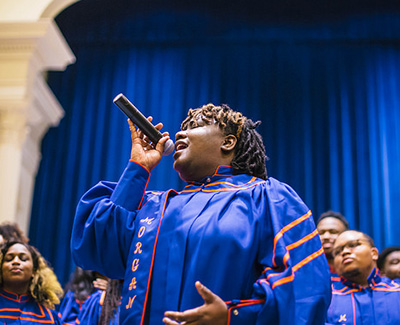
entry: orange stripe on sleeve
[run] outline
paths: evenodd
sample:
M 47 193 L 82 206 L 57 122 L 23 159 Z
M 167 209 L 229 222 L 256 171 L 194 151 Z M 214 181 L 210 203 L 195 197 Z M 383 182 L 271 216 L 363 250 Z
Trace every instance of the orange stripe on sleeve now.
M 294 274 L 293 274 L 289 276 L 281 279 L 273 283 L 271 287 L 273 289 L 277 286 L 290 282 L 294 280 Z
M 272 257 L 273 265 L 274 266 L 276 266 L 275 257 L 276 245 L 278 241 L 283 235 L 284 233 L 302 222 L 311 216 L 312 214 L 311 210 L 309 210 L 306 214 L 302 216 L 290 223 L 284 227 L 278 232 L 274 238 L 273 259 Z
M 290 245 L 286 246 L 287 250 L 291 250 L 299 246 L 305 242 L 309 240 L 317 235 L 318 235 L 318 231 L 316 228 L 313 232 L 308 235 L 304 237 L 298 241 Z
M 280 279 L 273 283 L 271 287 L 273 289 L 277 286 L 294 280 L 294 273 L 302 267 L 314 259 L 323 254 L 323 248 L 319 249 L 319 250 L 308 256 L 304 259 L 295 265 L 294 265 L 292 269 L 293 271 L 291 275 Z M 270 274 L 267 278 L 267 280 L 275 275 L 278 275 L 278 273 L 274 273 L 276 274 Z
M 303 266 L 308 263 L 312 260 L 319 256 L 323 254 L 323 249 L 322 246 L 319 250 L 308 256 L 300 262 L 293 266 L 293 271 L 295 272 Z

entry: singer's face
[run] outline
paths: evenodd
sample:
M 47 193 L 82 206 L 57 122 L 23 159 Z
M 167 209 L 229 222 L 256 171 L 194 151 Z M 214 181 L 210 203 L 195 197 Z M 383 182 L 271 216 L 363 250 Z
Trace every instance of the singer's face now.
M 224 142 L 225 137 L 221 129 L 216 124 L 206 125 L 203 121 L 199 121 L 196 127 L 189 128 L 181 131 L 176 134 L 176 138 L 174 158 L 174 168 L 182 179 L 186 181 L 198 181 L 205 177 L 213 175 L 219 165 L 230 164 L 223 157 L 221 147 Z

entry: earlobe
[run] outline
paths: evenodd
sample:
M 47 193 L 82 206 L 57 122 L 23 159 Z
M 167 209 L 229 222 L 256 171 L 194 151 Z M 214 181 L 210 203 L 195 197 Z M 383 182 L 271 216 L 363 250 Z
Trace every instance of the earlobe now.
M 231 134 L 226 136 L 225 135 L 224 141 L 221 147 L 222 150 L 228 152 L 234 150 L 235 146 L 236 146 L 237 140 L 236 136 L 235 136 Z
M 371 248 L 372 255 L 372 259 L 375 261 L 377 261 L 379 256 L 379 253 L 377 248 L 376 247 L 372 247 L 374 248 Z

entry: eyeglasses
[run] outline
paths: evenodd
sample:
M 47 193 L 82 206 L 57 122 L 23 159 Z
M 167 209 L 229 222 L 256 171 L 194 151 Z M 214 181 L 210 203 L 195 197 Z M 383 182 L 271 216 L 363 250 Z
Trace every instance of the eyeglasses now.
M 357 240 L 352 240 L 343 245 L 335 247 L 332 252 L 333 257 L 335 257 L 341 254 L 345 248 L 347 248 L 352 251 L 358 246 L 362 245 L 362 242 L 367 242 L 359 239 L 355 239 Z

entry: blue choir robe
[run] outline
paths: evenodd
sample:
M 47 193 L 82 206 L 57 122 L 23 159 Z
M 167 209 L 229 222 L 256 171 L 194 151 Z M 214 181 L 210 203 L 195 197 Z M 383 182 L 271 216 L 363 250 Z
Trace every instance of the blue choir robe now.
M 91 294 L 85 301 L 82 305 L 80 312 L 77 317 L 76 324 L 97 325 L 100 317 L 102 304 L 104 299 L 105 291 L 101 290 L 97 290 L 97 291 Z
M 70 325 L 75 324 L 75 322 L 82 307 L 82 305 L 84 301 L 80 301 L 76 299 L 75 299 L 73 291 L 68 291 L 65 295 L 61 302 L 59 309 L 58 315 L 63 325 Z
M 271 178 L 264 180 L 244 174 L 233 175 L 230 166 L 220 166 L 214 174 L 199 182 L 190 183 L 180 192 L 173 191 L 155 192 L 145 191 L 151 173 L 134 161 L 130 161 L 118 183 L 101 182 L 88 191 L 81 199 L 76 212 L 71 241 L 72 254 L 77 265 L 85 269 L 96 270 L 112 279 L 124 278 L 120 316 L 121 324 L 161 324 L 165 311 L 182 311 L 200 306 L 205 303 L 194 286 L 197 279 L 226 302 L 229 312 L 229 324 L 323 324 L 331 297 L 329 269 L 311 213 L 299 197 L 289 186 Z
M 340 276 L 335 272 L 331 270 L 331 280 L 332 282 L 339 281 L 341 280 Z
M 28 295 L 19 295 L 0 289 L 0 324 L 17 325 L 61 324 L 56 311 L 50 309 L 36 302 L 32 296 Z
M 86 299 L 82 302 L 75 299 L 72 291 L 67 292 L 60 307 L 59 316 L 62 322 L 62 325 L 73 325 L 77 324 L 88 325 L 97 325 L 99 322 L 102 307 L 105 295 L 105 291 L 101 290 L 98 290 L 93 293 Z M 110 320 L 110 325 L 118 324 L 117 320 L 118 319 L 114 318 Z
M 343 278 L 339 281 L 332 282 L 332 301 L 327 314 L 327 324 L 344 324 L 348 325 L 353 324 L 369 324 L 367 325 L 381 324 L 400 325 L 400 285 L 386 277 L 381 277 L 377 269 L 373 269 L 368 279 L 369 286 L 364 288 Z

